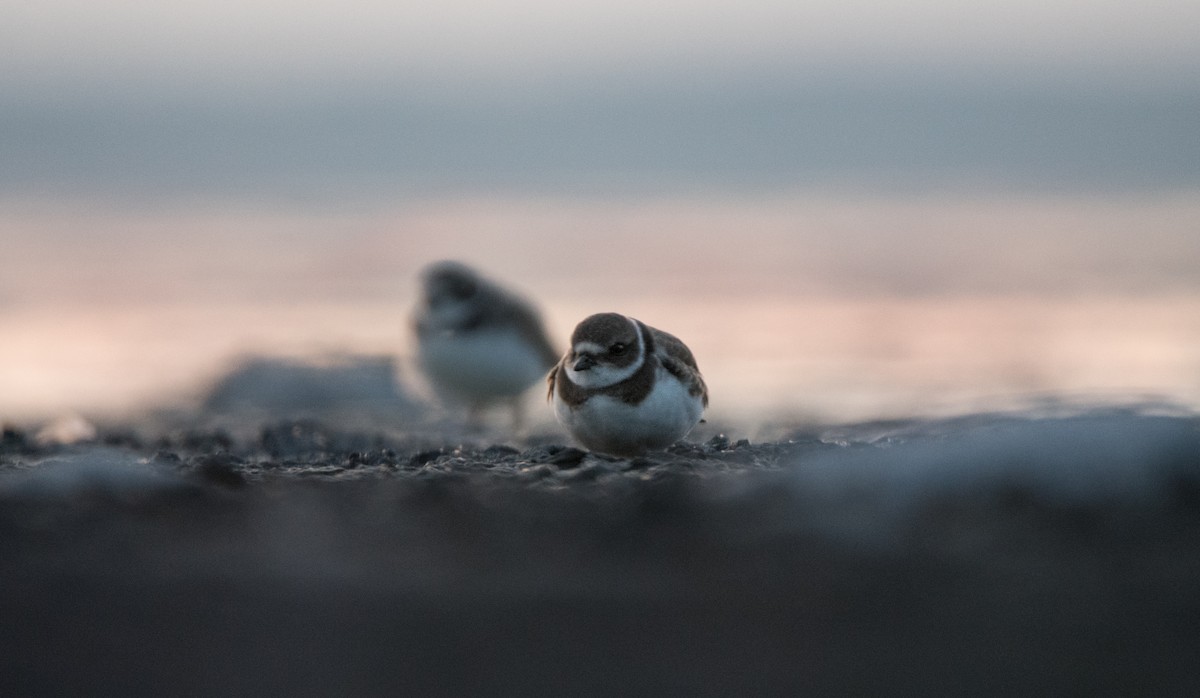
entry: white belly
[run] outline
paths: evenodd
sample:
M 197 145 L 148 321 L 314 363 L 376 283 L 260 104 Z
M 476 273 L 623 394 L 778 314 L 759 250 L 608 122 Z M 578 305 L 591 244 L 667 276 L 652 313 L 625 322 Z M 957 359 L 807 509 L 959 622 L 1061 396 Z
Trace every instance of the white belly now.
M 556 416 L 578 442 L 588 449 L 616 455 L 634 455 L 648 450 L 665 448 L 683 438 L 699 421 L 703 411 L 703 403 L 699 397 L 690 395 L 684 385 L 660 367 L 653 391 L 639 405 L 631 405 L 605 395 L 595 395 L 573 410 L 555 395 L 554 405 Z
M 467 333 L 428 336 L 420 340 L 418 347 L 418 363 L 433 387 L 443 398 L 476 404 L 484 404 L 516 396 L 544 377 L 548 370 L 538 352 L 526 343 L 518 333 L 508 330 L 498 330 Z

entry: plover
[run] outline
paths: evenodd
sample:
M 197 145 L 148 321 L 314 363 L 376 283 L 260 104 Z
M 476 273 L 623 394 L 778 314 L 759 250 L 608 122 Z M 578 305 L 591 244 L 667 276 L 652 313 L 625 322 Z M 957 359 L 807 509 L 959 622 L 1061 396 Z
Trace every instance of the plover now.
M 708 401 L 707 389 L 692 353 L 677 337 L 618 313 L 600 313 L 584 319 L 573 331 L 570 348 L 548 375 L 549 393 L 557 419 L 581 445 L 591 450 L 618 456 L 638 455 L 648 450 L 665 448 L 684 437 L 700 420 Z
M 520 399 L 523 392 L 544 376 L 557 360 L 557 353 L 549 340 L 539 313 L 531 302 L 481 275 L 472 268 L 456 261 L 442 261 L 426 267 L 422 274 L 422 297 L 414 317 L 418 364 L 434 390 L 443 401 L 466 406 L 472 426 L 479 427 L 484 408 L 507 402 L 513 410 L 514 428 L 522 428 L 523 412 Z

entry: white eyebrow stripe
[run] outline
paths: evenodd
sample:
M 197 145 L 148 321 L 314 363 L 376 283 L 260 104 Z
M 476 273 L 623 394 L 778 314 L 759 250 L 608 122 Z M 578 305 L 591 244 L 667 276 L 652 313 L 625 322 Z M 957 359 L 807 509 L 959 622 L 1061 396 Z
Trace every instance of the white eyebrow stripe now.
M 635 330 L 638 340 L 639 355 L 638 360 L 633 363 L 640 367 L 645 358 L 646 340 L 645 336 L 643 334 L 641 326 L 636 320 L 628 316 L 624 316 L 631 324 Z

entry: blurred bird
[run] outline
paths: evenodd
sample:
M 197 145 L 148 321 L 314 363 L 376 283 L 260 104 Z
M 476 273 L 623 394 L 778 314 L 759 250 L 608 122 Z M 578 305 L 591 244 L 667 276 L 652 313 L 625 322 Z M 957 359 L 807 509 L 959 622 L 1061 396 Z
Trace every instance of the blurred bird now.
M 544 376 L 557 360 L 557 353 L 548 338 L 538 311 L 529 301 L 484 277 L 470 267 L 456 261 L 442 261 L 428 266 L 422 273 L 422 297 L 414 317 L 418 364 L 435 391 L 445 401 L 466 406 L 471 426 L 480 427 L 484 409 L 499 403 L 506 403 L 512 408 L 514 429 L 522 429 L 524 413 L 520 398 L 524 391 Z
M 619 456 L 634 456 L 651 449 L 662 449 L 681 439 L 699 422 L 708 402 L 707 389 L 691 351 L 677 337 L 618 313 L 601 313 L 586 318 L 573 331 L 570 348 L 548 376 L 549 394 L 557 418 L 579 443 L 588 449 Z

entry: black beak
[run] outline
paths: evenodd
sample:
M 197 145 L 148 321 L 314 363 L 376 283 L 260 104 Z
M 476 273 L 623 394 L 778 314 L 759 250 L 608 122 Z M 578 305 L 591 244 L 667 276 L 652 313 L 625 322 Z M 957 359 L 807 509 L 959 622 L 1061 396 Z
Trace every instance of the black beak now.
M 596 360 L 589 355 L 583 354 L 577 359 L 573 367 L 574 371 L 586 371 L 596 365 Z

